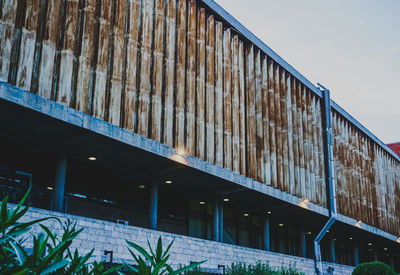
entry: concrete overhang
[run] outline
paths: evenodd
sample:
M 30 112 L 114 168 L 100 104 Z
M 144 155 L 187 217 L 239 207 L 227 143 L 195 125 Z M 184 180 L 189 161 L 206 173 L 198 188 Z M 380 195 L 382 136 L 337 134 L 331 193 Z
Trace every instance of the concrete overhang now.
M 175 149 L 148 138 L 144 137 L 63 105 L 23 90 L 4 82 L 0 82 L 0 129 L 3 133 L 8 132 L 12 137 L 36 144 L 40 149 L 50 145 L 52 150 L 65 150 L 69 153 L 85 158 L 94 151 L 100 154 L 99 163 L 106 165 L 106 161 L 112 159 L 107 165 L 111 165 L 122 173 L 129 171 L 134 172 L 146 171 L 148 175 L 155 170 L 171 171 L 169 177 L 180 178 L 179 188 L 190 188 L 203 196 L 216 197 L 229 196 L 244 203 L 260 212 L 270 210 L 278 210 L 280 215 L 290 217 L 297 217 L 299 222 L 304 219 L 305 223 L 322 223 L 329 217 L 328 209 L 308 201 L 306 209 L 301 207 L 303 199 L 292 195 L 252 179 L 189 155 L 180 156 Z M 344 231 L 349 230 L 361 231 L 374 234 L 389 241 L 395 242 L 399 237 L 362 223 L 361 228 L 354 226 L 358 221 L 339 214 L 338 222 Z

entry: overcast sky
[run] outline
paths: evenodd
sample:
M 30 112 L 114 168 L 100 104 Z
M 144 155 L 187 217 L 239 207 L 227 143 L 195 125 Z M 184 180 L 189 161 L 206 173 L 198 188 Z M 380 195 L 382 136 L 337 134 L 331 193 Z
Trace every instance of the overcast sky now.
M 386 144 L 400 140 L 400 0 L 242 0 L 215 0 L 217 2 L 284 59 L 314 84 L 318 82 L 330 89 L 332 98 L 336 102 Z

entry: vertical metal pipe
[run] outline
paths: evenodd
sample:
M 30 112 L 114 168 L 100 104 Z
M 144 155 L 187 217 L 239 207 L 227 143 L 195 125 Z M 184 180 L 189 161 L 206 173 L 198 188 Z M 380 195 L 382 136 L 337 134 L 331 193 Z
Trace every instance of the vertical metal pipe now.
M 220 236 L 220 218 L 219 201 L 216 199 L 214 203 L 214 216 L 213 229 L 213 233 L 214 241 L 217 241 L 218 243 Z
M 336 259 L 335 246 L 335 242 L 333 238 L 331 238 L 330 241 L 330 247 L 331 261 L 332 263 L 336 263 Z
M 270 248 L 270 221 L 269 216 L 266 216 L 264 222 L 263 230 L 263 234 L 264 238 L 263 237 L 264 243 L 264 250 L 268 251 L 272 250 Z
M 331 227 L 336 220 L 337 216 L 336 196 L 335 189 L 334 161 L 333 158 L 333 140 L 332 133 L 331 110 L 331 106 L 330 91 L 321 85 L 317 84 L 323 89 L 323 105 L 322 112 L 324 127 L 324 162 L 326 174 L 327 196 L 328 200 L 327 202 L 329 209 L 330 218 L 329 219 L 315 239 L 314 242 L 315 264 L 316 274 L 323 274 L 322 258 L 320 248 L 320 242 L 327 232 Z
M 360 265 L 359 264 L 359 248 L 357 244 L 356 243 L 353 247 L 354 264 L 354 266 Z
M 150 225 L 150 229 L 156 230 L 157 228 L 157 224 L 158 204 L 158 181 L 156 180 L 152 183 L 150 191 L 150 202 L 149 213 Z
M 63 212 L 64 202 L 64 197 L 66 180 L 67 162 L 67 157 L 64 155 L 60 155 L 57 157 L 56 164 L 55 182 L 54 187 L 55 185 L 54 194 L 54 210 L 59 212 Z
M 302 257 L 307 257 L 307 248 L 306 235 L 306 231 L 304 227 L 302 227 L 300 233 L 300 252 Z

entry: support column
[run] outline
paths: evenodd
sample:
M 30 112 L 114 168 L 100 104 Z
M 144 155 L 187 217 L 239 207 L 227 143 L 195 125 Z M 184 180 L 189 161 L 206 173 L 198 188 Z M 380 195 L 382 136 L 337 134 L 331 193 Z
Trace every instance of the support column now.
M 64 212 L 64 197 L 66 180 L 67 162 L 67 157 L 64 155 L 60 155 L 57 157 L 56 164 L 56 169 L 54 187 L 54 210 L 60 212 Z
M 360 265 L 359 264 L 359 248 L 357 244 L 355 244 L 353 248 L 354 262 L 354 266 Z
M 390 257 L 390 264 L 393 269 L 395 268 L 395 263 L 394 265 L 395 261 L 394 263 L 394 257 L 392 254 Z
M 219 242 L 220 238 L 220 205 L 218 200 L 215 200 L 214 205 L 214 214 L 213 221 L 214 219 L 213 226 L 213 235 L 214 241 L 215 241 Z
M 375 248 L 373 252 L 373 257 L 374 261 L 378 261 L 378 254 Z
M 301 228 L 300 237 L 300 252 L 302 257 L 307 257 L 307 250 L 306 231 L 304 227 Z
M 219 220 L 220 234 L 219 241 L 222 242 L 224 241 L 224 224 L 223 220 L 224 214 L 223 215 L 224 211 L 222 202 L 219 201 L 218 204 L 219 202 Z
M 264 243 L 264 250 L 266 251 L 270 251 L 270 221 L 269 216 L 266 216 L 264 220 L 263 230 L 263 234 L 264 238 L 263 237 Z
M 158 181 L 156 180 L 155 179 L 151 186 L 150 193 L 150 197 L 149 216 L 150 221 L 149 223 L 150 225 L 150 229 L 157 230 L 157 225 L 158 205 Z
M 330 241 L 330 247 L 331 261 L 332 263 L 336 263 L 336 259 L 335 246 L 335 242 L 333 238 L 331 238 Z

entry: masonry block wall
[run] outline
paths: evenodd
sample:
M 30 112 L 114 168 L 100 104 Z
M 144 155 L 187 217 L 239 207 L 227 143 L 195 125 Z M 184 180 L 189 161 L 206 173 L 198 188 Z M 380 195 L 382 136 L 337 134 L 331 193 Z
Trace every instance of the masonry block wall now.
M 229 266 L 232 262 L 239 262 L 254 263 L 258 261 L 267 262 L 272 266 L 293 265 L 306 274 L 315 274 L 314 269 L 314 261 L 309 259 L 254 249 L 227 244 L 168 233 L 104 221 L 40 209 L 35 208 L 31 208 L 29 212 L 23 217 L 22 221 L 29 221 L 45 217 L 52 216 L 59 218 L 64 223 L 69 219 L 77 223 L 78 227 L 85 227 L 84 231 L 76 238 L 72 245 L 72 249 L 78 248 L 81 253 L 87 253 L 94 248 L 94 259 L 99 260 L 104 259 L 104 250 L 113 250 L 114 262 L 132 262 L 132 258 L 127 248 L 125 240 L 129 240 L 147 248 L 147 238 L 153 246 L 155 245 L 159 236 L 162 236 L 165 245 L 175 239 L 174 245 L 171 250 L 171 264 L 174 266 L 181 264 L 187 265 L 192 261 L 208 260 L 201 267 L 216 270 L 221 265 Z M 335 274 L 351 274 L 353 267 L 329 263 L 324 263 L 324 271 L 329 267 L 335 268 Z M 43 223 L 48 226 L 59 234 L 61 234 L 61 226 L 58 221 L 52 220 L 48 220 Z M 39 233 L 42 229 L 36 225 L 31 232 L 34 233 Z

